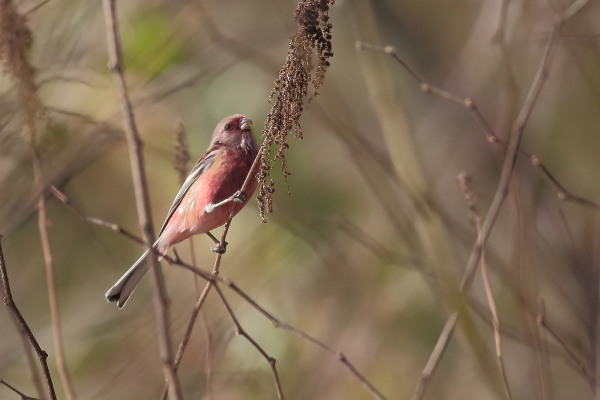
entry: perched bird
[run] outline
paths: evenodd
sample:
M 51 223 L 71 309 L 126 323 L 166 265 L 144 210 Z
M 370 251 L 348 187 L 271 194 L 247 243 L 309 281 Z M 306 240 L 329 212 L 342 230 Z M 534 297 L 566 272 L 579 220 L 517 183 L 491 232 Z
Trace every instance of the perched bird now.
M 207 233 L 218 246 L 212 250 L 223 253 L 225 249 L 219 246 L 219 241 L 209 232 L 226 223 L 232 212 L 239 212 L 251 197 L 257 187 L 257 181 L 253 177 L 244 193 L 239 192 L 258 153 L 258 147 L 251 130 L 252 121 L 242 115 L 235 115 L 223 119 L 215 128 L 209 148 L 196 164 L 177 193 L 153 247 L 163 257 L 171 246 L 184 240 L 193 235 Z M 150 253 L 148 249 L 133 265 L 104 295 L 109 302 L 117 302 L 119 309 L 123 306 L 140 280 L 150 267 L 148 260 Z

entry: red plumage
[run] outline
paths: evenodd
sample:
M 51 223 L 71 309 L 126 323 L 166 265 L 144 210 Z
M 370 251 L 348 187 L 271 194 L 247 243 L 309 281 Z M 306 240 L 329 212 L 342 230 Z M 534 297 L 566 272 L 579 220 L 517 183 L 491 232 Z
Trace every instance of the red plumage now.
M 258 147 L 251 131 L 251 120 L 240 114 L 224 118 L 215 128 L 210 146 L 205 154 L 196 164 L 185 181 L 171 206 L 154 247 L 163 256 L 171 246 L 195 234 L 208 233 L 212 230 L 225 224 L 233 211 L 239 212 L 251 197 L 257 186 L 256 178 L 251 179 L 242 202 L 233 201 L 234 194 L 241 189 L 253 162 L 258 153 Z M 141 278 L 149 268 L 147 261 L 149 253 L 147 250 L 130 269 L 106 292 L 107 301 L 116 302 L 119 307 L 123 306 Z

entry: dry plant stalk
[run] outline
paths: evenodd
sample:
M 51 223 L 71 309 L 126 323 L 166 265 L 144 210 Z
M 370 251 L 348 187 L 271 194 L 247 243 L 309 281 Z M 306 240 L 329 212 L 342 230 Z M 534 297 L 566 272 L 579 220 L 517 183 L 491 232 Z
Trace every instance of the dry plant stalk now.
M 75 394 L 64 356 L 64 349 L 54 277 L 53 259 L 49 239 L 47 226 L 46 207 L 44 196 L 45 188 L 43 170 L 37 145 L 37 133 L 43 130 L 46 124 L 45 117 L 45 110 L 39 98 L 35 78 L 35 71 L 29 62 L 27 54 L 32 42 L 32 34 L 27 25 L 27 21 L 24 15 L 20 14 L 11 0 L 2 0 L 0 4 L 0 54 L 3 71 L 12 79 L 16 90 L 16 96 L 22 116 L 23 136 L 29 147 L 34 177 L 34 186 L 37 198 L 38 220 L 38 226 L 43 253 L 47 284 L 49 295 L 49 303 L 54 346 L 57 366 L 67 399 L 75 399 Z
M 143 235 L 145 244 L 152 253 L 150 258 L 154 281 L 154 305 L 160 350 L 161 361 L 163 373 L 170 386 L 169 396 L 171 400 L 179 400 L 183 398 L 180 384 L 175 371 L 170 328 L 170 316 L 165 281 L 156 254 L 153 250 L 153 245 L 155 237 L 152 222 L 145 166 L 141 149 L 141 140 L 139 135 L 127 84 L 124 76 L 123 59 L 116 5 L 116 0 L 103 0 L 109 61 L 108 67 L 113 73 L 114 79 L 118 88 L 129 152 L 130 164 L 135 194 L 138 219 Z
M 177 171 L 180 184 L 183 184 L 189 172 L 189 163 L 191 158 L 189 148 L 185 127 L 182 122 L 178 120 L 175 124 L 175 144 L 174 165 L 174 169 Z
M 471 98 L 461 98 L 453 94 L 429 85 L 421 76 L 399 57 L 395 48 L 391 46 L 384 47 L 358 42 L 357 50 L 370 50 L 384 53 L 395 59 L 419 84 L 422 91 L 439 97 L 447 101 L 466 107 L 483 127 L 490 143 L 501 143 L 506 147 L 506 151 L 500 177 L 492 203 L 481 224 L 478 236 L 472 248 L 459 289 L 460 295 L 464 296 L 471 284 L 485 248 L 486 243 L 490 235 L 507 194 L 517 156 L 522 155 L 528 156 L 534 165 L 541 168 L 543 172 L 559 190 L 559 198 L 575 202 L 599 210 L 600 205 L 568 192 L 541 163 L 538 157 L 530 154 L 521 149 L 521 141 L 523 137 L 525 126 L 538 99 L 542 88 L 546 80 L 551 63 L 552 56 L 556 47 L 564 22 L 573 16 L 589 3 L 589 0 L 578 0 L 571 4 L 562 14 L 558 15 L 554 21 L 551 33 L 535 74 L 517 117 L 513 122 L 511 134 L 506 144 L 500 142 L 498 138 Z M 428 383 L 453 335 L 460 314 L 456 309 L 447 319 L 436 344 L 418 380 L 412 399 L 417 400 L 423 398 Z
M 328 60 L 333 56 L 331 40 L 332 25 L 329 21 L 329 7 L 334 4 L 334 0 L 301 0 L 295 10 L 294 19 L 299 25 L 297 30 L 291 38 L 285 63 L 280 70 L 269 99 L 272 104 L 263 132 L 265 138 L 262 147 L 263 151 L 257 178 L 260 184 L 257 197 L 262 220 L 265 222 L 265 214 L 272 212 L 272 195 L 275 190 L 275 182 L 269 177 L 275 161 L 280 161 L 285 180 L 290 174 L 285 159 L 285 152 L 289 147 L 287 141 L 289 133 L 293 132 L 298 139 L 303 139 L 303 133 L 300 120 L 304 108 L 318 92 L 323 83 L 326 72 L 330 64 Z M 311 82 L 315 92 L 309 96 L 309 86 Z M 272 147 L 276 149 L 273 155 Z
M 485 253 L 485 249 L 482 249 L 480 264 L 482 278 L 486 296 L 492 318 L 492 324 L 497 361 L 505 393 L 508 400 L 512 400 L 512 396 L 504 363 L 504 358 L 502 350 L 500 321 L 498 315 L 496 303 L 493 294 L 491 284 L 489 277 Z M 475 224 L 478 236 L 481 234 L 482 219 L 477 208 L 479 198 L 479 194 L 474 190 L 472 178 L 467 172 L 461 172 L 457 178 L 457 184 L 464 196 Z
M 513 128 L 508 142 L 500 177 L 492 202 L 482 222 L 478 236 L 473 245 L 460 286 L 460 295 L 464 296 L 470 287 L 480 262 L 481 257 L 506 197 L 526 124 L 539 96 L 541 90 L 546 79 L 562 22 L 555 23 L 537 70 L 518 115 L 513 124 Z M 435 346 L 418 380 L 412 399 L 417 400 L 422 399 L 431 376 L 437 367 L 445 349 L 453 335 L 459 316 L 458 309 L 449 316 Z
M 4 291 L 3 302 L 10 310 L 18 323 L 20 328 L 19 330 L 24 333 L 25 336 L 35 351 L 40 361 L 50 398 L 53 400 L 57 399 L 52 379 L 49 370 L 47 359 L 48 355 L 40 346 L 38 342 L 14 301 L 9 281 L 7 269 L 2 247 L 1 242 L 2 236 L 0 233 L 0 274 Z
M 482 128 L 488 142 L 494 144 L 499 145 L 506 149 L 507 145 L 496 133 L 491 125 L 483 115 L 474 99 L 469 97 L 462 97 L 444 90 L 430 84 L 416 71 L 401 58 L 398 53 L 396 48 L 392 46 L 380 46 L 358 41 L 356 43 L 357 51 L 371 51 L 383 53 L 391 57 L 404 69 L 405 69 L 418 84 L 421 91 L 462 107 L 466 108 L 477 122 Z M 560 200 L 567 201 L 582 205 L 600 212 L 600 203 L 594 202 L 576 194 L 570 191 L 554 176 L 537 155 L 518 147 L 518 155 L 527 158 L 534 167 L 538 168 L 541 172 L 557 189 L 557 195 Z
M 260 344 L 242 327 L 231 306 L 227 300 L 219 286 L 215 282 L 214 284 L 215 288 L 228 312 L 235 326 L 236 335 L 244 337 L 263 357 L 270 365 L 278 398 L 279 400 L 283 400 L 285 399 L 276 365 L 276 359 L 268 354 Z

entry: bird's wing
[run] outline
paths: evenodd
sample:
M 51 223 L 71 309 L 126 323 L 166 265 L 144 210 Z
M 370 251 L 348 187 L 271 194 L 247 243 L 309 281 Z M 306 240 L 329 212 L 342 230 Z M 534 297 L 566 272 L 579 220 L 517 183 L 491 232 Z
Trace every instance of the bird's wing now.
M 166 218 L 160 230 L 159 235 L 163 232 L 166 226 L 190 188 L 200 175 L 212 165 L 217 155 L 219 149 L 217 146 L 213 146 L 197 163 L 188 176 L 177 194 L 169 210 Z

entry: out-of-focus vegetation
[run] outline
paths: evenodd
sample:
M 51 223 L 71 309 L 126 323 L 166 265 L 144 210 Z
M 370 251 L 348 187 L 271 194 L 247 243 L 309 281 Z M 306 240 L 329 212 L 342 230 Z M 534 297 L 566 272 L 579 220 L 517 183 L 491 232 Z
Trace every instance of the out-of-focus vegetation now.
M 418 84 L 391 58 L 379 52 L 356 52 L 355 41 L 395 46 L 398 54 L 430 84 L 473 100 L 499 137 L 506 140 L 540 62 L 555 16 L 571 4 L 570 0 L 459 1 L 337 0 L 330 12 L 334 54 L 322 88 L 302 116 L 303 141 L 291 140 L 287 157 L 289 192 L 275 169 L 276 191 L 267 224 L 262 224 L 254 201 L 234 219 L 220 270 L 278 318 L 343 352 L 369 381 L 389 399 L 409 398 L 447 318 L 457 304 L 457 287 L 477 232 L 455 176 L 467 170 L 480 197 L 476 208 L 485 215 L 497 186 L 504 153 L 503 146 L 490 143 L 468 109 L 420 92 Z M 155 223 L 159 226 L 180 184 L 173 163 L 175 123 L 184 123 L 193 158 L 203 155 L 215 123 L 229 114 L 242 113 L 253 118 L 257 140 L 270 105 L 266 102 L 296 27 L 292 19 L 296 1 L 151 0 L 118 2 L 126 73 L 144 146 Z M 514 399 L 592 398 L 598 360 L 598 213 L 594 209 L 558 199 L 556 187 L 526 158 L 520 157 L 503 207 L 485 252 L 502 331 L 502 348 L 509 386 Z M 127 148 L 122 131 L 119 96 L 108 70 L 104 18 L 100 1 L 51 0 L 26 14 L 32 37 L 29 53 L 45 114 L 38 140 L 45 183 L 59 186 L 83 212 L 138 231 Z M 114 232 L 84 222 L 71 210 L 50 195 L 47 208 L 66 358 L 78 399 L 158 399 L 163 386 L 152 303 L 152 279 L 146 278 L 122 311 L 105 301 L 103 293 L 140 254 L 141 246 Z M 525 128 L 522 149 L 539 156 L 552 175 L 571 192 L 597 202 L 600 164 L 600 80 L 599 3 L 592 1 L 562 27 L 546 81 Z M 24 137 L 14 80 L 6 70 L 0 85 L 0 232 L 15 300 L 48 357 L 59 398 L 63 392 L 56 368 L 30 157 Z M 276 399 L 270 366 L 247 341 L 239 337 L 215 291 L 208 298 L 179 371 L 186 399 Z M 283 390 L 289 399 L 367 399 L 373 397 L 335 357 L 273 325 L 234 293 L 224 291 L 245 330 L 276 360 Z M 472 399 L 505 398 L 496 358 L 488 302 L 478 273 L 463 310 L 456 333 L 428 385 L 425 399 Z M 37 396 L 19 335 L 6 308 L 0 308 L 0 378 L 30 395 Z M 165 268 L 172 309 L 173 337 L 178 344 L 197 298 L 191 274 L 181 268 Z M 194 238 L 198 266 L 211 270 L 214 258 L 208 237 Z M 15 2 L 23 14 L 38 4 L 35 0 Z M 17 395 L 0 385 L 0 399 L 17 399 Z M 181 257 L 189 260 L 189 244 L 177 246 Z M 545 306 L 547 326 L 538 324 L 542 302 Z

